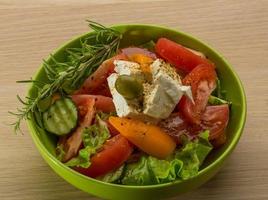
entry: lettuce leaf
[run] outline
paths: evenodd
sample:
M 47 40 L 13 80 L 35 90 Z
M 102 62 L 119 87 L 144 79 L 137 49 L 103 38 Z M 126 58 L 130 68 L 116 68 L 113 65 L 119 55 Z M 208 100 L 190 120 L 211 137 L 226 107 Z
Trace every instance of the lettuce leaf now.
M 209 104 L 214 105 L 219 105 L 226 104 L 230 105 L 233 104 L 229 101 L 224 100 L 218 97 L 217 97 L 210 95 L 208 101 Z
M 84 129 L 82 137 L 83 141 L 84 148 L 80 149 L 78 155 L 67 162 L 64 164 L 71 167 L 75 166 L 80 167 L 87 168 L 91 165 L 90 161 L 90 157 L 96 153 L 97 151 L 104 143 L 110 136 L 109 131 L 105 123 L 101 119 L 97 114 L 96 117 L 96 123 L 93 125 L 89 127 Z
M 141 47 L 149 50 L 150 51 L 154 52 L 155 50 L 155 42 L 152 40 L 148 41 L 148 42 L 141 45 L 139 46 Z
M 56 151 L 55 150 L 56 154 L 56 158 L 61 161 L 62 161 L 66 153 L 65 152 L 63 148 L 63 145 L 61 144 L 57 144 Z
M 200 167 L 202 165 L 205 159 L 210 152 L 213 148 L 213 147 L 209 141 L 209 131 L 207 130 L 199 134 L 198 142 L 196 142 L 196 153 L 200 163 Z
M 152 172 L 152 170 L 148 162 L 148 157 L 144 155 L 145 156 L 142 156 L 138 162 L 129 164 L 126 167 L 124 175 L 121 181 L 122 184 L 129 185 L 146 185 L 155 184 L 156 182 Z
M 212 93 L 212 95 L 224 100 L 226 99 L 226 90 L 222 90 L 221 83 L 220 79 L 218 78 L 217 77 L 216 83 L 216 87 Z
M 182 148 L 178 150 L 171 156 L 165 160 L 161 160 L 154 157 L 145 155 L 141 157 L 139 161 L 135 163 L 129 164 L 126 166 L 121 183 L 128 185 L 147 185 L 163 183 L 174 181 L 177 179 L 185 180 L 193 177 L 197 175 L 199 168 L 202 164 L 207 155 L 209 154 L 212 149 L 212 145 L 208 141 L 209 132 L 205 131 L 200 134 L 198 138 L 192 141 L 187 141 Z
M 183 163 L 183 167 L 180 173 L 179 177 L 184 180 L 191 178 L 198 174 L 199 168 L 200 167 L 207 156 L 213 148 L 208 139 L 209 137 L 209 131 L 205 131 L 201 133 L 200 133 L 197 139 L 194 140 L 185 144 L 183 148 L 175 153 L 175 158 L 181 160 Z
M 170 161 L 166 160 L 161 160 L 151 156 L 148 157 L 148 162 L 152 171 L 154 178 L 155 179 L 157 184 L 162 183 L 170 182 L 176 180 L 177 176 L 178 177 L 183 166 L 183 162 L 180 160 L 175 158 Z
M 125 165 L 122 165 L 121 167 L 114 171 L 110 172 L 105 175 L 95 178 L 99 180 L 100 180 L 104 182 L 115 183 L 120 180 L 121 177 L 123 173 Z

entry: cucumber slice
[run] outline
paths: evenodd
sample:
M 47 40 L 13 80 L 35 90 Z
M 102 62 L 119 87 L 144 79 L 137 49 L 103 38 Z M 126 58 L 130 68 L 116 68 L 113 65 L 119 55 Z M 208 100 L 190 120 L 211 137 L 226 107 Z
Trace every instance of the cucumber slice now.
M 65 135 L 69 133 L 76 127 L 78 119 L 78 112 L 76 107 L 72 100 L 69 98 L 61 98 L 49 107 L 47 111 L 43 113 L 43 120 L 44 128 L 48 131 L 57 135 Z

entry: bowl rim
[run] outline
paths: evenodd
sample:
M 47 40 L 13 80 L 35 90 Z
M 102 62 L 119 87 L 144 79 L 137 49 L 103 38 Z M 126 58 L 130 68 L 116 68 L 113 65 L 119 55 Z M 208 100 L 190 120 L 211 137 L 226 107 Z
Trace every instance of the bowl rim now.
M 237 126 L 239 127 L 235 133 L 234 137 L 223 153 L 219 156 L 210 164 L 198 172 L 198 174 L 192 178 L 200 176 L 208 172 L 212 168 L 216 167 L 221 162 L 231 153 L 237 144 L 243 132 L 244 127 L 246 120 L 247 108 L 245 91 L 243 87 L 242 83 L 240 79 L 229 62 L 216 50 L 206 43 L 188 33 L 163 26 L 148 24 L 114 24 L 108 27 L 118 29 L 116 28 L 133 27 L 158 28 L 167 30 L 176 34 L 179 34 L 189 38 L 190 39 L 198 42 L 211 51 L 217 55 L 220 59 L 230 70 L 236 80 L 238 84 L 238 88 L 242 95 L 242 103 L 241 101 L 242 110 L 241 117 Z M 83 179 L 105 185 L 114 187 L 138 189 L 154 189 L 161 188 L 180 183 L 185 182 L 191 179 L 185 180 L 176 180 L 172 182 L 150 185 L 139 186 L 135 185 L 126 185 L 110 183 L 104 182 L 84 175 L 68 167 L 55 158 L 45 147 L 39 139 L 36 133 L 37 132 L 35 123 L 29 118 L 27 121 L 27 125 L 30 133 L 38 149 L 47 155 L 49 159 L 57 165 L 59 165 L 71 173 L 73 173 Z M 90 31 L 70 38 L 70 39 L 60 45 L 55 49 L 47 56 L 46 60 L 50 59 L 52 55 L 56 53 L 65 49 L 67 45 L 80 38 L 84 37 L 92 32 L 92 29 Z M 34 80 L 38 76 L 40 72 L 43 67 L 43 63 L 41 63 L 38 68 L 35 72 L 33 78 Z M 33 82 L 28 86 L 27 95 L 31 95 L 30 92 L 33 86 Z

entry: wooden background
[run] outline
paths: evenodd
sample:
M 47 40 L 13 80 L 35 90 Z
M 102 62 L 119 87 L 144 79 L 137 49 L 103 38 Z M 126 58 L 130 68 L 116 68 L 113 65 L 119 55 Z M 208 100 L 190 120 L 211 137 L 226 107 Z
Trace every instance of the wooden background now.
M 24 94 L 27 86 L 15 84 L 15 80 L 26 79 L 37 70 L 42 58 L 46 57 L 52 50 L 67 40 L 88 30 L 84 19 L 91 19 L 107 25 L 119 23 L 142 23 L 157 24 L 179 29 L 194 35 L 210 44 L 227 58 L 241 78 L 247 94 L 248 110 L 248 115 L 244 133 L 237 147 L 225 166 L 216 177 L 200 188 L 192 192 L 173 199 L 190 200 L 210 200 L 214 199 L 225 200 L 245 199 L 250 200 L 268 200 L 268 85 L 268 0 L 247 0 L 216 0 L 197 1 L 189 0 L 185 1 L 137 0 L 128 1 L 118 0 L 82 0 L 78 1 L 74 0 L 24 0 L 0 0 L 0 101 L 0 200 L 49 200 L 60 199 L 69 200 L 76 199 L 83 200 L 87 199 L 92 200 L 96 198 L 78 190 L 64 181 L 52 171 L 42 159 L 29 136 L 25 125 L 23 125 L 24 135 L 13 135 L 11 130 L 6 124 L 14 119 L 7 114 L 7 110 L 14 109 L 18 104 L 15 98 L 15 93 Z

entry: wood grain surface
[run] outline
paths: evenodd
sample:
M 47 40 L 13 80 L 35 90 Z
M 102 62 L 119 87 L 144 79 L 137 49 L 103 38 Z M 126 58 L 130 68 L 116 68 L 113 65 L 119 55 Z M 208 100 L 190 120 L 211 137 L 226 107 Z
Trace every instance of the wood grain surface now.
M 7 111 L 18 106 L 15 94 L 25 95 L 26 86 L 14 83 L 16 80 L 27 79 L 36 71 L 42 60 L 54 49 L 67 40 L 88 30 L 85 19 L 91 19 L 107 25 L 119 23 L 139 23 L 158 24 L 185 31 L 205 41 L 224 55 L 239 75 L 244 85 L 247 96 L 248 110 L 247 121 L 243 135 L 237 147 L 223 169 L 208 183 L 194 191 L 172 199 L 191 200 L 234 200 L 238 199 L 253 200 L 268 200 L 268 77 L 268 0 L 247 1 L 239 0 L 216 0 L 196 1 L 192 0 L 182 1 L 133 0 L 129 1 L 119 0 L 65 0 L 0 0 L 0 101 L 0 200 L 51 200 L 58 199 L 71 200 L 75 199 L 84 200 L 90 200 L 97 199 L 71 186 L 53 172 L 43 160 L 39 154 L 28 133 L 25 124 L 22 128 L 25 134 L 15 136 L 6 124 L 13 120 L 12 116 L 7 115 Z

